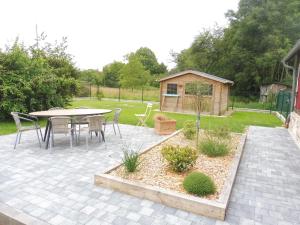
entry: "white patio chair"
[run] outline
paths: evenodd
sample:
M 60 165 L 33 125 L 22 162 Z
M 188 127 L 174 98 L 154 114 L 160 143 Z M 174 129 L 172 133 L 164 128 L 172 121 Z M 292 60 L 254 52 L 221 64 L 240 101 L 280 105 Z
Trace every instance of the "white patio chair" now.
M 144 114 L 135 114 L 135 115 L 138 119 L 137 127 L 138 126 L 145 126 L 145 127 L 147 126 L 146 123 L 151 113 L 152 108 L 153 104 L 152 103 L 148 103 L 147 106 L 146 110 Z
M 51 135 L 50 148 L 54 147 L 54 135 L 59 134 L 69 135 L 70 137 L 70 146 L 72 149 L 73 136 L 74 132 L 72 127 L 68 127 L 71 122 L 71 118 L 69 117 L 62 117 L 58 116 L 60 117 L 53 117 L 49 118 L 50 122 L 51 129 L 50 134 Z
M 36 130 L 37 135 L 40 147 L 41 147 L 40 134 L 42 139 L 43 139 L 41 129 L 39 124 L 38 123 L 38 119 L 37 117 L 22 113 L 16 112 L 11 112 L 11 114 L 15 122 L 17 130 L 17 134 L 16 139 L 14 145 L 14 149 L 16 149 L 16 145 L 19 144 L 20 144 L 21 136 L 23 131 Z M 23 126 L 21 122 L 22 120 L 25 121 L 31 122 L 31 125 L 29 126 Z
M 120 114 L 122 110 L 121 108 L 116 108 L 115 111 L 114 116 L 112 121 L 110 121 L 107 119 L 105 119 L 105 121 L 103 125 L 104 125 L 104 133 L 106 129 L 107 124 L 108 125 L 112 125 L 113 127 L 113 129 L 116 136 L 116 132 L 115 125 L 117 126 L 119 133 L 121 139 L 122 137 L 121 132 L 119 126 L 119 120 Z
M 103 124 L 105 120 L 103 115 L 96 115 L 94 116 L 87 116 L 81 119 L 89 124 L 87 126 L 83 127 L 79 127 L 78 138 L 79 141 L 77 142 L 80 142 L 80 136 L 82 132 L 85 132 L 86 134 L 86 145 L 88 148 L 88 140 L 90 136 L 92 140 L 92 133 L 95 132 L 99 139 L 99 142 L 101 142 L 101 138 L 105 143 L 105 138 L 103 128 Z

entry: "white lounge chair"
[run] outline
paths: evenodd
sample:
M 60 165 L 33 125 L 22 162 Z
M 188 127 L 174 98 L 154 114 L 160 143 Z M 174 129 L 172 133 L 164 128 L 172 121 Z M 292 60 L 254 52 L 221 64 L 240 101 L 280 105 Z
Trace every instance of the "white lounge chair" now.
M 135 114 L 136 118 L 137 116 L 138 121 L 137 126 L 145 126 L 145 127 L 147 126 L 146 123 L 151 113 L 152 108 L 153 104 L 152 103 L 148 103 L 147 106 L 146 110 L 144 114 Z

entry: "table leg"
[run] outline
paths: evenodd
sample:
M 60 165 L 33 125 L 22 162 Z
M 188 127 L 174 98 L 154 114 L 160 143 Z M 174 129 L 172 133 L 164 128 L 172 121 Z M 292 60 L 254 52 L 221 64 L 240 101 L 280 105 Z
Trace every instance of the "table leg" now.
M 44 148 L 48 149 L 49 145 L 50 137 L 51 129 L 52 129 L 51 125 L 51 121 L 50 123 L 49 121 L 48 128 L 46 139 L 46 147 Z
M 47 120 L 45 131 L 43 141 L 45 142 L 49 128 L 49 120 Z

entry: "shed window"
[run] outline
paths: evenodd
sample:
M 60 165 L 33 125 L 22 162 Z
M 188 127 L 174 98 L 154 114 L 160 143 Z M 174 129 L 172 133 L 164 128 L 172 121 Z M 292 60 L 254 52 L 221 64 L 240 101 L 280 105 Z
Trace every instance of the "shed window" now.
M 196 91 L 197 92 L 199 91 L 203 95 L 211 96 L 212 95 L 212 91 L 213 87 L 211 84 L 204 84 L 190 83 L 186 83 L 185 86 L 185 94 L 188 95 L 194 95 Z
M 170 84 L 167 84 L 167 94 L 177 94 L 177 84 L 172 83 L 168 83 Z

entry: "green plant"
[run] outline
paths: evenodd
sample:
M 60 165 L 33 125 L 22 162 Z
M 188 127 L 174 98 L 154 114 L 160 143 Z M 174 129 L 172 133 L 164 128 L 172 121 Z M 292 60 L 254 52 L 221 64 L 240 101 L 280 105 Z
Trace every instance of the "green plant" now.
M 97 91 L 96 96 L 99 101 L 101 101 L 104 96 L 103 92 L 104 91 L 101 90 Z
M 123 150 L 123 163 L 125 167 L 127 172 L 135 172 L 140 163 L 139 159 L 139 155 L 138 152 L 131 150 L 125 149 L 127 150 Z
M 195 163 L 198 156 L 198 154 L 196 150 L 192 148 L 188 147 L 170 146 L 164 146 L 161 150 L 161 152 L 163 156 L 168 162 L 173 171 L 178 172 L 182 172 L 186 171 L 192 167 Z
M 201 142 L 200 141 L 199 147 L 200 151 L 204 154 L 210 157 L 213 157 L 224 156 L 228 154 L 230 150 L 228 144 L 223 141 L 218 140 L 217 138 L 207 137 L 206 139 Z
M 224 125 L 225 126 L 221 126 L 217 128 L 212 129 L 214 130 L 210 130 L 209 129 L 208 134 L 214 136 L 218 138 L 223 138 L 227 139 L 230 138 L 230 130 L 228 126 Z
M 196 125 L 194 121 L 190 120 L 186 121 L 185 121 L 183 125 L 183 132 L 184 136 L 188 139 L 193 139 L 195 137 L 196 131 Z
M 188 175 L 185 178 L 183 182 L 183 186 L 186 191 L 190 193 L 194 194 L 198 196 L 204 196 L 208 195 L 213 194 L 215 193 L 216 189 L 215 185 L 212 179 L 208 176 L 202 173 L 198 172 L 193 172 Z

